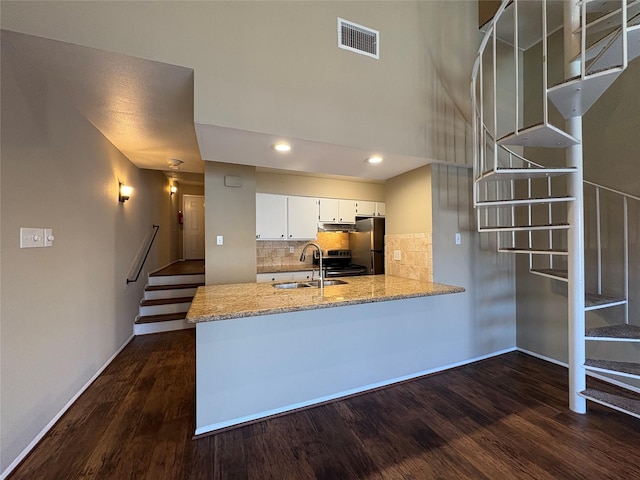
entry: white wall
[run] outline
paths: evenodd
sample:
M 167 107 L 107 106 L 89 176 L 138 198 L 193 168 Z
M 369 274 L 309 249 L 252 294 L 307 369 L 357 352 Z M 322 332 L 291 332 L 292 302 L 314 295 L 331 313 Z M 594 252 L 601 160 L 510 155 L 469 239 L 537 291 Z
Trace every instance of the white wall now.
M 125 279 L 140 245 L 155 222 L 161 229 L 146 266 L 146 272 L 171 261 L 168 221 L 170 203 L 167 180 L 160 172 L 140 171 L 132 164 L 65 100 L 65 93 L 47 78 L 41 78 L 10 49 L 2 47 L 1 108 L 1 266 L 0 277 L 2 289 L 0 338 L 1 344 L 0 424 L 1 428 L 0 471 L 4 471 L 116 351 L 130 338 L 145 280 L 125 287 Z M 52 227 L 55 236 L 54 247 L 44 249 L 19 249 L 19 227 Z M 136 188 L 132 196 L 124 205 L 117 201 L 118 179 Z

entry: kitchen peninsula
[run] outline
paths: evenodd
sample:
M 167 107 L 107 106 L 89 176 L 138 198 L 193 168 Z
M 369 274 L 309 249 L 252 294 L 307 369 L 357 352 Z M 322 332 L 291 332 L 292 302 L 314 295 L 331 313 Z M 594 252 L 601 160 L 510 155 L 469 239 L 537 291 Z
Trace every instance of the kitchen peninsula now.
M 455 322 L 430 313 L 447 311 L 447 307 L 464 288 L 383 275 L 345 278 L 346 284 L 327 286 L 322 289 L 311 287 L 280 289 L 269 283 L 252 283 L 199 287 L 187 316 L 188 320 L 196 324 L 196 436 L 235 425 L 360 392 L 429 373 L 447 362 L 447 344 L 456 341 Z

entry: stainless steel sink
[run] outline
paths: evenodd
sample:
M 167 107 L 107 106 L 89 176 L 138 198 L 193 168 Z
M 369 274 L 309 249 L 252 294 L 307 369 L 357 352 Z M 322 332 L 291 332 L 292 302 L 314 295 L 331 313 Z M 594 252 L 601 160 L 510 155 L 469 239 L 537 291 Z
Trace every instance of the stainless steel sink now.
M 283 289 L 288 289 L 307 288 L 312 286 L 308 283 L 294 282 L 286 282 L 284 283 L 277 283 L 272 285 L 276 288 Z
M 292 282 L 276 283 L 272 286 L 279 289 L 295 289 L 302 288 L 315 287 L 319 288 L 320 284 L 319 280 L 316 280 L 308 282 Z M 332 280 L 324 280 L 324 286 L 329 286 L 346 284 L 347 282 L 342 280 L 334 279 Z
M 342 280 L 335 279 L 329 280 L 325 279 L 324 282 L 324 286 L 329 286 L 347 284 L 347 282 Z M 319 287 L 319 280 L 315 280 L 307 283 L 312 286 L 315 287 Z

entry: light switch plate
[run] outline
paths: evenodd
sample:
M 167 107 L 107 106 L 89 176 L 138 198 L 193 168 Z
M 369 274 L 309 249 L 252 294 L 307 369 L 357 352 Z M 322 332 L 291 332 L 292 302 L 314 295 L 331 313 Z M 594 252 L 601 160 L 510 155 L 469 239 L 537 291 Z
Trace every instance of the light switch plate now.
M 45 247 L 52 247 L 54 238 L 53 234 L 52 229 L 46 229 L 45 227 L 43 238 Z
M 20 248 L 36 248 L 45 246 L 44 239 L 44 229 L 39 228 L 20 227 Z
M 393 259 L 399 261 L 401 260 L 401 251 L 399 250 L 394 250 L 393 253 Z
M 222 235 L 218 235 L 216 238 L 216 244 L 219 245 L 223 245 L 223 237 Z
M 461 243 L 461 235 L 460 233 L 456 233 L 455 236 L 455 243 L 456 245 L 460 245 Z

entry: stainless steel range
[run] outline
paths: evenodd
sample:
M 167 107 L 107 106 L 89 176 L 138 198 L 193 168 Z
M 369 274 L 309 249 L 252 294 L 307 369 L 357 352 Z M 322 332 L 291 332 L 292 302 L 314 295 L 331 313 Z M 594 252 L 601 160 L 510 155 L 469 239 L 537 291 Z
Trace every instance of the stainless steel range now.
M 323 257 L 323 266 L 325 278 L 331 278 L 348 276 L 367 275 L 367 267 L 360 265 L 355 265 L 351 263 L 352 259 L 351 250 L 347 249 L 336 249 L 332 250 L 327 250 Z M 313 265 L 318 266 L 319 262 L 318 252 L 314 251 Z

